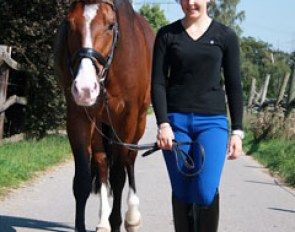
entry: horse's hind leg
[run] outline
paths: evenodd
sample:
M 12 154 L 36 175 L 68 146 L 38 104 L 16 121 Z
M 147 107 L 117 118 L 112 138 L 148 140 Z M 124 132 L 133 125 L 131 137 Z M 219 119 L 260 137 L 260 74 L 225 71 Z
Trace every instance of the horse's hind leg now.
M 94 167 L 96 174 L 96 178 L 99 178 L 101 182 L 100 189 L 100 219 L 99 223 L 96 228 L 96 232 L 110 232 L 111 230 L 110 224 L 109 222 L 109 218 L 111 210 L 108 200 L 108 169 L 107 158 L 105 152 L 96 152 L 93 156 Z
M 127 232 L 136 232 L 138 231 L 142 224 L 142 220 L 141 215 L 139 209 L 139 199 L 136 193 L 135 181 L 134 170 L 134 164 L 132 163 L 127 166 L 127 170 L 129 182 L 129 192 L 127 201 L 128 205 L 128 209 L 125 216 L 125 228 Z
M 96 232 L 110 232 L 111 228 L 109 218 L 111 212 L 111 208 L 108 199 L 108 188 L 109 188 L 108 184 L 109 174 L 108 172 L 109 168 L 108 157 L 107 153 L 110 153 L 109 147 L 103 145 L 108 141 L 104 141 L 100 134 L 101 133 L 94 133 L 92 141 L 92 153 L 93 151 L 92 160 L 92 165 L 93 183 L 95 183 L 95 190 L 99 190 L 100 196 L 100 204 L 99 223 L 96 227 Z M 100 126 L 100 130 L 107 134 L 107 127 L 97 121 L 96 126 Z

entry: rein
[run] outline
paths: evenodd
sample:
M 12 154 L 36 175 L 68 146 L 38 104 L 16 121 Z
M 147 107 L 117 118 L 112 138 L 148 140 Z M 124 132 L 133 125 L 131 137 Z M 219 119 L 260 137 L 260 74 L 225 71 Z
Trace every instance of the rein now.
M 119 137 L 116 132 L 113 125 L 109 108 L 109 101 L 107 91 L 105 87 L 105 80 L 107 76 L 113 57 L 114 51 L 117 46 L 119 34 L 118 24 L 117 23 L 112 27 L 113 33 L 113 38 L 111 50 L 106 58 L 99 52 L 92 48 L 87 47 L 85 48 L 81 48 L 77 51 L 76 51 L 72 57 L 68 48 L 68 56 L 67 63 L 68 69 L 71 75 L 73 80 L 74 80 L 77 74 L 77 70 L 74 70 L 73 64 L 79 59 L 80 60 L 85 58 L 90 59 L 95 69 L 97 74 L 98 82 L 100 83 L 105 103 L 109 122 L 112 131 L 115 137 L 115 139 L 110 138 L 99 129 L 94 121 L 90 116 L 85 107 L 84 109 L 89 121 L 93 123 L 98 133 L 112 144 L 119 145 L 125 147 L 130 150 L 136 151 L 143 150 L 148 150 L 141 155 L 145 157 L 161 149 L 155 143 L 138 145 L 134 144 L 124 143 Z M 191 142 L 179 142 L 175 140 L 173 142 L 173 152 L 175 156 L 176 161 L 179 172 L 188 177 L 198 175 L 202 171 L 204 164 L 205 156 L 205 152 L 203 147 L 200 143 L 195 141 Z M 182 145 L 190 145 L 192 144 L 196 144 L 200 147 L 202 164 L 199 169 L 191 173 L 187 173 L 183 171 L 180 167 L 179 163 L 178 158 L 179 157 L 185 167 L 190 171 L 194 170 L 195 166 L 193 158 L 180 147 Z M 98 64 L 99 62 L 103 67 L 101 73 Z M 114 5 L 106 0 L 104 1 L 112 5 L 115 10 Z
M 185 176 L 190 177 L 195 176 L 200 174 L 204 166 L 205 158 L 205 151 L 203 147 L 200 143 L 196 141 L 186 142 L 179 142 L 173 139 L 173 148 L 172 150 L 175 156 L 177 167 L 180 173 Z M 157 144 L 158 143 L 142 144 L 141 145 L 135 144 L 125 143 L 121 140 L 117 134 L 112 122 L 109 107 L 109 101 L 107 91 L 103 84 L 103 93 L 105 104 L 110 126 L 113 133 L 115 137 L 115 140 L 109 137 L 100 130 L 90 116 L 85 107 L 84 109 L 86 114 L 88 118 L 95 126 L 95 128 L 99 134 L 111 143 L 125 147 L 130 150 L 137 151 L 144 150 L 148 150 L 142 154 L 142 157 L 146 157 L 159 150 L 160 149 Z M 191 145 L 195 144 L 199 146 L 201 153 L 201 164 L 200 168 L 196 170 L 191 173 L 185 172 L 181 169 L 178 159 L 178 156 L 183 163 L 184 167 L 191 171 L 195 169 L 195 164 L 193 158 L 180 147 L 182 145 Z

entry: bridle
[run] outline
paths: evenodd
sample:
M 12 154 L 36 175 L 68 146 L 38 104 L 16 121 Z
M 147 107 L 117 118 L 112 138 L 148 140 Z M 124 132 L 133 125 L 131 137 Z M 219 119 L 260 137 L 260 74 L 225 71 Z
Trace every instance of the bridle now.
M 108 55 L 106 59 L 100 52 L 99 52 L 92 48 L 87 47 L 83 48 L 81 48 L 77 51 L 76 51 L 72 57 L 70 54 L 68 49 L 68 52 L 67 65 L 72 78 L 74 80 L 77 74 L 77 70 L 74 71 L 74 69 L 73 64 L 78 60 L 80 60 L 84 58 L 90 59 L 96 71 L 98 81 L 100 84 L 104 84 L 109 69 L 113 58 L 114 52 L 118 42 L 119 32 L 118 25 L 119 24 L 115 23 L 112 29 L 113 33 L 113 37 L 112 46 Z M 100 73 L 100 67 L 99 69 L 98 63 L 102 65 L 103 67 L 102 71 Z
M 113 38 L 111 50 L 106 58 L 99 52 L 92 48 L 87 47 L 85 48 L 81 48 L 77 51 L 71 56 L 68 48 L 68 54 L 67 65 L 72 78 L 74 80 L 77 74 L 77 70 L 74 70 L 73 64 L 77 61 L 85 58 L 90 59 L 92 63 L 95 68 L 97 77 L 102 89 L 103 99 L 104 100 L 110 126 L 111 129 L 114 135 L 115 139 L 109 137 L 100 130 L 95 123 L 88 113 L 87 109 L 85 108 L 85 112 L 89 120 L 94 124 L 97 131 L 101 136 L 108 140 L 109 143 L 118 145 L 123 146 L 130 150 L 136 151 L 143 150 L 148 150 L 142 154 L 143 157 L 147 156 L 161 149 L 155 143 L 138 145 L 134 144 L 125 143 L 121 140 L 117 134 L 112 122 L 109 107 L 109 102 L 108 95 L 107 91 L 105 87 L 105 82 L 107 75 L 109 69 L 112 61 L 115 49 L 117 46 L 119 34 L 118 24 L 116 22 L 112 28 L 113 32 Z M 197 175 L 202 171 L 204 164 L 205 156 L 205 152 L 203 147 L 200 143 L 195 141 L 189 142 L 178 142 L 174 140 L 173 143 L 173 150 L 176 160 L 178 170 L 185 176 L 189 177 Z M 201 157 L 202 162 L 201 167 L 194 171 L 195 167 L 194 161 L 192 157 L 181 149 L 180 145 L 190 145 L 195 144 L 200 147 Z M 192 172 L 187 173 L 180 168 L 177 156 L 180 158 L 186 168 Z M 103 66 L 101 73 L 98 63 Z

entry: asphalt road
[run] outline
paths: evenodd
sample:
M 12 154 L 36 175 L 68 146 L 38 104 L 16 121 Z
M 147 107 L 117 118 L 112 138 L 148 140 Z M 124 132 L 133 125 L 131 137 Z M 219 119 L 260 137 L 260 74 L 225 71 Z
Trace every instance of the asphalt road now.
M 283 185 L 277 180 L 269 175 L 266 169 L 261 166 L 249 156 L 243 156 L 235 161 L 226 161 L 221 187 L 221 201 L 220 232 L 295 232 L 295 191 Z M 0 202 L 0 232 L 40 232 L 49 231 L 64 232 L 73 231 L 74 225 L 74 199 L 72 193 L 73 162 L 69 161 L 45 173 L 39 178 L 17 190 L 12 192 L 7 198 Z M 140 232 L 173 232 L 173 227 L 170 202 L 171 198 L 170 187 L 167 174 L 161 154 L 159 152 L 145 158 L 138 157 L 136 165 L 136 179 L 138 191 L 140 198 L 140 209 L 143 216 L 143 226 Z M 98 218 L 98 196 L 92 195 L 87 204 L 86 220 L 88 231 L 94 231 Z M 149 143 L 155 141 L 155 121 L 153 116 L 149 116 L 145 135 L 140 143 Z M 127 188 L 125 188 L 123 210 L 126 211 L 126 198 Z

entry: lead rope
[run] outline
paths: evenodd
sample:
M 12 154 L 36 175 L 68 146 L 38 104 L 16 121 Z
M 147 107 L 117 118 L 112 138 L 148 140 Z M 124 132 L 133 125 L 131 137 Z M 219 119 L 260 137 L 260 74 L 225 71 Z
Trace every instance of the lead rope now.
M 174 157 L 175 155 L 176 164 L 178 169 L 181 174 L 188 177 L 192 177 L 200 174 L 203 169 L 205 162 L 205 152 L 204 148 L 200 143 L 196 141 L 188 142 L 180 142 L 174 141 L 173 149 Z M 193 145 L 191 144 L 195 144 L 199 146 L 201 157 L 201 164 L 200 168 L 195 171 L 191 173 L 183 171 L 181 167 L 180 166 L 178 158 L 179 157 L 183 164 L 183 165 L 188 171 L 196 169 L 194 161 L 192 157 L 182 149 L 181 150 L 180 145 Z
M 177 168 L 182 175 L 189 177 L 195 176 L 200 174 L 204 166 L 205 158 L 205 151 L 203 147 L 200 143 L 196 141 L 188 142 L 179 142 L 173 139 L 173 152 L 175 157 Z M 119 137 L 114 129 L 114 127 L 110 115 L 108 104 L 108 100 L 107 93 L 106 94 L 105 100 L 106 104 L 107 113 L 109 120 L 110 126 L 114 134 L 116 140 L 112 139 L 102 132 L 102 130 L 98 128 L 95 122 L 90 116 L 88 112 L 84 106 L 85 113 L 87 116 L 89 121 L 94 124 L 96 131 L 102 136 L 110 142 L 114 144 L 120 145 L 126 147 L 130 150 L 136 151 L 143 150 L 148 150 L 142 154 L 142 158 L 152 154 L 160 149 L 156 143 L 144 144 L 139 145 L 135 144 L 124 143 Z M 189 170 L 195 169 L 194 159 L 179 146 L 184 145 L 190 145 L 192 144 L 196 144 L 200 147 L 201 155 L 201 167 L 196 171 L 192 173 L 187 173 L 183 171 L 179 164 L 178 157 L 179 157 L 185 167 Z
M 205 156 L 205 152 L 203 147 L 200 143 L 195 141 L 189 142 L 179 142 L 175 140 L 173 142 L 173 152 L 175 156 L 177 168 L 182 175 L 189 177 L 199 175 L 202 170 L 204 166 Z M 133 144 L 125 143 L 120 139 L 115 130 L 113 124 L 109 108 L 109 100 L 108 96 L 107 91 L 104 85 L 104 82 L 100 82 L 105 103 L 106 107 L 107 114 L 109 121 L 110 126 L 116 140 L 110 138 L 102 132 L 102 130 L 98 128 L 96 124 L 89 114 L 84 106 L 84 110 L 90 122 L 94 124 L 97 132 L 111 143 L 123 146 L 130 150 L 136 151 L 143 150 L 148 150 L 142 154 L 143 157 L 147 156 L 151 154 L 160 149 L 156 143 L 139 145 L 137 144 Z M 200 168 L 196 171 L 192 173 L 187 173 L 183 171 L 179 164 L 178 157 L 179 157 L 185 167 L 189 170 L 195 169 L 194 159 L 187 153 L 180 148 L 180 145 L 190 145 L 192 144 L 196 144 L 200 147 L 201 153 L 201 157 L 202 163 Z M 106 75 L 106 72 L 103 73 Z

